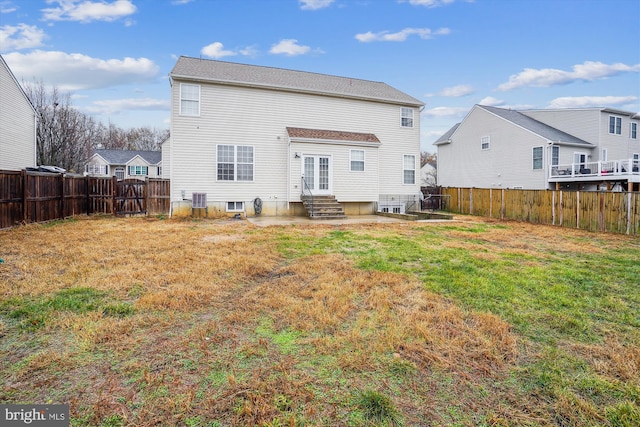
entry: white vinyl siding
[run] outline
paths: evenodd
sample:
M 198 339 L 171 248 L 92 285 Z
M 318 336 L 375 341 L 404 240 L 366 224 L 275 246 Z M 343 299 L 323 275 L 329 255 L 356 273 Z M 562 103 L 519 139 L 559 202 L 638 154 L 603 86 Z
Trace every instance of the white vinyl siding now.
M 29 167 L 36 166 L 35 112 L 31 104 L 17 81 L 2 58 L 0 58 L 0 89 L 2 100 L 0 104 L 0 169 L 13 170 L 19 170 Z
M 350 150 L 350 171 L 355 172 L 365 172 L 365 150 Z
M 416 183 L 416 156 L 412 155 L 403 155 L 403 184 L 407 184 L 412 185 Z
M 194 126 L 193 118 L 180 115 L 179 85 L 174 83 L 173 92 L 171 142 L 171 178 L 172 200 L 180 202 L 182 189 L 188 194 L 195 191 L 208 193 L 208 203 L 261 198 L 267 204 L 270 200 L 284 203 L 300 201 L 302 162 L 295 154 L 332 155 L 333 193 L 339 201 L 376 201 L 379 194 L 417 194 L 419 186 L 403 185 L 403 153 L 420 155 L 420 137 L 419 114 L 414 117 L 413 128 L 399 128 L 398 123 L 399 105 L 376 102 L 281 91 L 203 84 L 201 88 L 201 115 Z M 253 147 L 253 182 L 217 180 L 217 156 L 216 149 L 217 145 L 248 145 Z M 289 146 L 286 125 L 302 128 L 336 130 L 375 134 L 381 142 L 372 144 L 340 144 L 292 141 Z M 353 174 L 350 169 L 350 149 L 365 151 L 365 172 Z M 244 126 L 230 125 L 237 122 L 240 116 Z
M 414 119 L 413 120 L 414 113 L 414 109 L 412 108 L 402 107 L 401 110 L 401 126 L 404 127 L 411 128 L 413 127 Z
M 187 116 L 200 116 L 200 85 L 186 84 L 180 84 L 180 114 Z
M 533 169 L 535 170 L 539 170 L 543 169 L 543 147 L 533 147 L 532 151 Z

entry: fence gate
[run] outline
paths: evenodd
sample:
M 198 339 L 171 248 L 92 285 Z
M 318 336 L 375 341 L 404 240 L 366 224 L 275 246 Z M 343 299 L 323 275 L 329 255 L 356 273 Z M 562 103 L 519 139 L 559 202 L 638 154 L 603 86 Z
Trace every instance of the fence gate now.
M 147 185 L 146 181 L 135 179 L 125 179 L 127 180 L 118 181 L 116 187 L 114 211 L 116 215 L 128 215 L 147 214 L 146 199 L 145 194 L 147 190 Z

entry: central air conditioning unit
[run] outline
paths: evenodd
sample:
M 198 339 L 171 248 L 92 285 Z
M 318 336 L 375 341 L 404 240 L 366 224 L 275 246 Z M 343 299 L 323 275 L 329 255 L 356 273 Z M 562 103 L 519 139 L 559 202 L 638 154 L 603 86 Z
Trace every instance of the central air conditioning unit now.
M 205 215 L 209 216 L 208 215 L 207 198 L 207 193 L 192 193 L 192 215 L 193 215 L 196 209 L 204 209 L 205 211 Z

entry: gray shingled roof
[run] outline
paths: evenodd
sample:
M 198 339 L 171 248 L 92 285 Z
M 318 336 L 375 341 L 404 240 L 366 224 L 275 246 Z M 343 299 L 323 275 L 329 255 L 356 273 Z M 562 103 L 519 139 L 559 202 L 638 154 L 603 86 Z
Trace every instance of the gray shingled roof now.
M 312 129 L 290 127 L 286 127 L 289 137 L 294 138 L 315 139 L 339 141 L 362 142 L 380 143 L 380 141 L 375 134 L 328 130 Z
M 173 79 L 202 81 L 233 85 L 249 86 L 344 97 L 388 102 L 396 104 L 419 107 L 425 104 L 421 101 L 384 83 L 315 73 L 211 60 L 181 56 L 169 75 Z
M 488 106 L 478 105 L 478 107 L 483 109 L 526 129 L 550 141 L 563 143 L 580 144 L 588 146 L 594 145 L 572 135 L 527 116 L 519 111 Z
M 160 151 L 149 151 L 127 150 L 103 149 L 96 149 L 93 153 L 99 155 L 106 160 L 109 164 L 116 165 L 125 165 L 132 159 L 138 155 L 151 165 L 155 165 L 161 162 L 162 156 Z
M 452 127 L 444 134 L 434 142 L 434 145 L 441 144 L 448 142 L 453 133 L 455 132 L 460 125 L 460 123 L 457 123 Z

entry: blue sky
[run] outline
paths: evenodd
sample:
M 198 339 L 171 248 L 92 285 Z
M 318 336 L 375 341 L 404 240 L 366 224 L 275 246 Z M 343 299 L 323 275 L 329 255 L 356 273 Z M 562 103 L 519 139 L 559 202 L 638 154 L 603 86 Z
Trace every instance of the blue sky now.
M 145 126 L 168 129 L 170 89 L 168 75 L 180 55 L 306 71 L 385 82 L 423 101 L 426 105 L 421 114 L 422 150 L 436 152 L 432 142 L 465 116 L 475 103 L 517 109 L 542 108 L 609 107 L 640 113 L 640 1 L 636 0 L 0 0 L 0 52 L 19 81 L 49 83 L 72 95 L 72 105 L 105 123 L 110 122 L 124 128 Z

